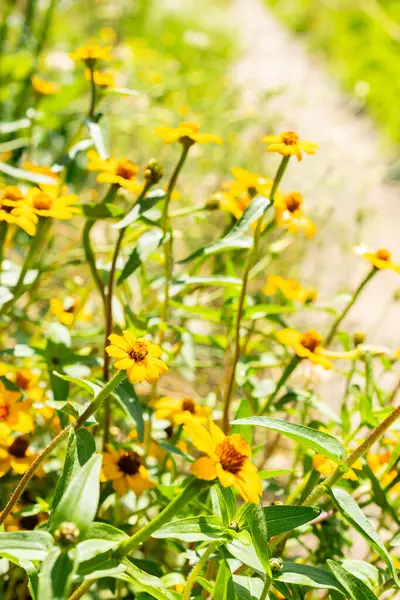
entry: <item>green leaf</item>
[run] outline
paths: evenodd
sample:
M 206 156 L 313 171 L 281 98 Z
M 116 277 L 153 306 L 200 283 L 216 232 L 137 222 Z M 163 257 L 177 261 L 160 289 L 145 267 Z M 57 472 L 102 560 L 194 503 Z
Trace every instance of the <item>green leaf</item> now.
M 287 437 L 303 444 L 321 454 L 337 462 L 339 462 L 346 457 L 346 451 L 342 444 L 337 439 L 330 435 L 315 429 L 302 425 L 293 423 L 280 419 L 265 417 L 256 417 L 246 418 L 232 421 L 233 425 L 252 425 L 262 427 L 272 431 L 278 432 Z
M 38 598 L 41 600 L 67 600 L 72 587 L 73 577 L 76 570 L 76 566 L 73 554 L 62 550 L 56 546 L 49 554 L 46 560 L 42 564 L 39 576 Z
M 264 318 L 270 315 L 277 315 L 285 313 L 291 313 L 296 311 L 296 307 L 288 304 L 288 305 L 261 304 L 260 304 L 255 305 L 247 308 L 244 313 L 244 320 L 254 320 Z
M 137 240 L 137 247 L 133 250 L 122 271 L 118 279 L 117 285 L 121 285 L 124 281 L 140 267 L 142 263 L 146 261 L 149 256 L 155 252 L 155 251 L 160 245 L 163 238 L 163 234 L 161 230 L 157 229 L 152 229 L 146 232 Z
M 275 506 L 269 506 L 264 508 L 267 520 L 268 533 L 270 537 L 292 530 L 318 517 L 321 513 L 321 509 L 316 507 L 298 506 L 277 505 Z
M 225 237 L 235 236 L 239 236 L 248 231 L 249 227 L 255 222 L 268 210 L 271 205 L 270 200 L 264 196 L 259 195 L 254 198 L 251 203 L 246 209 L 241 217 L 232 228 Z
M 19 561 L 44 561 L 47 555 L 54 542 L 52 537 L 49 533 L 42 531 L 16 531 L 12 532 L 0 532 L 0 556 L 9 556 L 14 558 Z
M 140 443 L 144 441 L 144 427 L 143 408 L 134 387 L 127 378 L 117 389 L 115 389 L 112 395 L 116 398 L 126 412 L 135 424 Z
M 253 439 L 253 431 L 250 425 L 248 427 L 238 426 L 232 426 L 231 431 L 232 434 L 239 433 L 247 442 L 251 447 Z M 251 416 L 252 412 L 248 400 L 245 398 L 241 400 L 241 401 L 235 415 L 235 419 L 240 419 L 245 418 Z
M 264 586 L 264 582 L 259 578 L 250 577 L 235 575 L 233 575 L 233 579 L 235 591 L 238 600 L 258 600 L 260 597 Z
M 200 516 L 198 517 L 190 517 L 171 522 L 163 526 L 151 535 L 158 539 L 173 538 L 188 542 L 201 541 L 208 541 L 225 538 L 226 529 L 220 517 L 216 516 Z
M 234 517 L 237 510 L 237 503 L 235 495 L 231 487 L 224 487 L 218 482 L 211 487 L 211 498 L 213 509 L 213 513 L 218 516 L 226 527 L 234 520 Z
M 107 94 L 110 94 L 126 96 L 136 96 L 140 94 L 141 93 L 137 91 L 132 89 L 126 88 L 107 88 L 103 91 Z
M 85 539 L 76 546 L 79 563 L 91 560 L 96 556 L 105 553 L 122 541 L 128 538 L 128 535 L 124 532 L 106 523 L 98 522 L 94 522 L 87 531 L 85 535 Z
M 121 541 L 127 538 L 127 534 L 123 531 L 107 523 L 99 522 L 93 522 L 89 528 L 86 533 L 86 539 L 103 539 L 113 541 Z
M 397 585 L 400 585 L 395 566 L 391 557 L 382 541 L 380 539 L 377 533 L 368 519 L 362 511 L 356 502 L 345 490 L 338 488 L 334 488 L 330 492 L 333 501 L 342 515 L 362 537 L 364 537 L 386 564 Z
M 94 454 L 71 480 L 57 506 L 53 515 L 51 531 L 55 531 L 63 522 L 72 522 L 76 524 L 80 531 L 82 537 L 86 533 L 93 521 L 96 513 L 99 499 L 100 485 L 99 479 L 102 457 L 98 454 Z
M 83 212 L 86 217 L 98 220 L 103 219 L 114 219 L 119 217 L 124 213 L 123 209 L 116 205 L 111 203 L 89 203 L 81 205 Z
M 201 256 L 212 256 L 224 252 L 234 250 L 251 248 L 253 244 L 253 238 L 249 236 L 243 237 L 225 237 L 218 241 L 210 245 L 205 246 L 199 249 L 190 255 L 179 261 L 178 264 L 183 264 Z
M 343 560 L 341 564 L 345 570 L 349 571 L 359 579 L 360 579 L 371 588 L 379 587 L 380 581 L 380 573 L 379 569 L 375 566 L 371 564 L 364 561 L 358 560 L 352 559 L 354 560 Z
M 37 173 L 31 172 L 23 169 L 17 168 L 7 164 L 0 161 L 0 171 L 13 178 L 18 180 L 31 182 L 37 184 L 45 184 L 54 185 L 54 178 Z
M 251 544 L 250 536 L 249 536 L 246 544 L 243 540 L 235 539 L 225 545 L 230 554 L 239 560 L 239 561 L 248 566 L 258 573 L 265 574 L 265 572 L 262 564 L 260 561 L 254 548 Z
M 79 152 L 83 152 L 87 150 L 94 145 L 91 139 L 83 139 L 78 142 L 71 147 L 68 151 L 68 155 L 69 159 L 74 160 L 75 158 Z
M 220 600 L 237 600 L 231 572 L 227 561 L 224 556 L 221 555 L 221 559 L 219 561 L 219 568 L 215 585 L 214 592 L 214 598 Z
M 210 276 L 184 276 L 177 280 L 173 282 L 176 285 L 186 285 L 184 286 L 193 285 L 217 286 L 232 287 L 230 286 L 236 287 L 242 285 L 242 280 L 238 278 L 221 275 L 214 275 Z
M 345 569 L 337 562 L 328 559 L 327 564 L 336 578 L 345 589 L 350 600 L 378 600 L 377 596 L 373 593 L 367 585 L 357 577 Z
M 277 581 L 320 589 L 332 589 L 343 593 L 343 590 L 336 579 L 329 570 L 321 568 L 288 561 L 284 561 L 283 569 L 274 577 Z
M 264 512 L 262 504 L 251 504 L 245 514 L 246 522 L 253 542 L 254 548 L 260 561 L 263 566 L 266 573 L 270 574 L 268 542 L 268 533 L 266 513 Z
M 56 371 L 53 371 L 53 374 L 63 380 L 69 382 L 74 383 L 87 391 L 93 397 L 97 396 L 101 390 L 101 386 L 90 381 L 89 380 L 77 378 L 62 374 Z
M 127 572 L 130 576 L 135 586 L 140 590 L 159 600 L 176 600 L 181 599 L 181 594 L 176 593 L 171 591 L 166 588 L 162 580 L 154 576 L 149 574 L 132 564 L 127 567 Z
M 129 226 L 136 221 L 145 213 L 155 206 L 158 202 L 164 199 L 166 195 L 166 191 L 162 189 L 154 189 L 149 192 L 143 199 L 136 203 L 129 213 L 120 221 L 113 226 L 117 229 L 122 229 Z
M 100 125 L 97 123 L 89 120 L 85 120 L 86 124 L 89 130 L 89 133 L 100 159 L 107 159 L 109 155 L 106 147 L 102 131 Z
M 16 131 L 29 128 L 31 124 L 31 120 L 27 118 L 16 120 L 12 122 L 0 122 L 0 134 L 5 135 L 10 133 L 14 133 Z

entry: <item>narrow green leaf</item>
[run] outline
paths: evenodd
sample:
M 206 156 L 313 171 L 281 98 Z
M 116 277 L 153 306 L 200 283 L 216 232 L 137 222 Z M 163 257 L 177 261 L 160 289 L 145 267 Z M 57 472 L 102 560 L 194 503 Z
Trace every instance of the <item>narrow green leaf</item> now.
M 193 285 L 218 286 L 224 286 L 229 287 L 231 286 L 236 287 L 242 285 L 242 280 L 238 278 L 221 275 L 216 275 L 214 276 L 184 276 L 177 280 L 173 282 L 176 285 L 186 285 L 184 286 Z
M 221 600 L 237 600 L 237 598 L 231 572 L 227 561 L 223 555 L 219 561 L 219 568 L 215 585 L 214 592 L 214 598 Z
M 101 128 L 99 124 L 89 120 L 85 120 L 86 124 L 89 130 L 89 133 L 98 154 L 101 159 L 107 159 L 109 155 L 106 146 Z
M 113 226 L 117 229 L 122 229 L 129 226 L 141 217 L 145 213 L 155 206 L 159 202 L 164 199 L 166 195 L 166 191 L 162 189 L 154 189 L 149 192 L 141 201 L 137 202 L 127 215 L 120 221 Z
M 81 205 L 84 215 L 89 218 L 96 219 L 114 219 L 120 217 L 124 213 L 123 209 L 116 205 L 111 203 L 87 203 L 82 205 Z
M 216 516 L 201 516 L 197 517 L 190 517 L 171 522 L 163 526 L 151 535 L 158 539 L 173 538 L 188 542 L 201 541 L 207 541 L 224 538 L 225 534 L 225 527 L 220 517 Z
M 72 586 L 73 576 L 76 570 L 75 560 L 72 552 L 65 552 L 56 546 L 49 554 L 46 560 L 42 564 L 39 576 L 38 598 L 41 600 L 67 600 Z
M 149 574 L 132 564 L 127 567 L 127 572 L 131 577 L 135 587 L 142 591 L 159 600 L 177 600 L 181 598 L 181 594 L 176 593 L 169 590 L 165 586 L 162 580 L 154 576 Z
M 23 169 L 17 168 L 0 161 L 0 171 L 13 178 L 22 181 L 26 181 L 37 184 L 45 184 L 54 185 L 54 178 L 37 173 L 31 172 Z
M 14 531 L 12 532 L 0 532 L 0 556 L 7 556 L 14 557 L 19 561 L 44 561 L 54 542 L 52 537 L 49 533 L 42 531 Z
M 87 391 L 93 397 L 97 396 L 101 390 L 101 386 L 90 381 L 89 380 L 77 378 L 62 374 L 56 371 L 52 371 L 54 375 L 65 381 L 73 383 L 79 386 Z
M 224 487 L 218 482 L 211 487 L 211 497 L 214 514 L 221 518 L 223 524 L 227 527 L 234 519 L 235 514 L 237 510 L 237 503 L 235 495 L 231 487 Z
M 253 238 L 249 236 L 245 236 L 243 237 L 225 237 L 218 241 L 210 245 L 205 246 L 199 249 L 190 255 L 179 261 L 178 264 L 183 264 L 202 256 L 212 256 L 223 252 L 242 249 L 248 249 L 252 247 L 253 243 Z
M 161 230 L 157 229 L 152 229 L 147 231 L 138 239 L 136 248 L 132 252 L 123 269 L 118 279 L 117 285 L 120 285 L 141 266 L 142 263 L 146 261 L 149 256 L 155 252 L 155 251 L 160 245 L 163 238 L 163 234 Z
M 235 575 L 233 575 L 233 579 L 235 591 L 238 600 L 259 600 L 263 589 L 264 584 L 263 580 L 259 578 Z
M 256 553 L 266 573 L 270 574 L 268 542 L 268 534 L 267 519 L 262 504 L 251 504 L 245 514 L 246 523 L 250 533 Z
M 302 564 L 289 561 L 284 561 L 283 569 L 274 577 L 277 581 L 286 583 L 300 585 L 320 589 L 332 589 L 343 593 L 343 590 L 340 584 L 332 573 L 327 569 Z
M 378 600 L 377 596 L 373 593 L 367 585 L 357 577 L 345 569 L 337 562 L 328 559 L 327 564 L 336 578 L 345 589 L 348 594 L 349 600 Z
M 23 129 L 29 128 L 31 124 L 31 120 L 27 118 L 17 120 L 10 122 L 0 122 L 0 134 L 5 135 Z
M 112 394 L 118 401 L 135 424 L 140 443 L 144 441 L 144 425 L 143 408 L 141 403 L 132 384 L 131 384 L 127 378 Z

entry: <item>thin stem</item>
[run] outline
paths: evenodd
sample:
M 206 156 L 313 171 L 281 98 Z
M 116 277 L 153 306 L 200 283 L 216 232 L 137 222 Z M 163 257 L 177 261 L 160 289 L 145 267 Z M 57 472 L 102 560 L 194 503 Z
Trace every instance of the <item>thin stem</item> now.
M 274 390 L 267 399 L 264 405 L 258 411 L 257 415 L 262 415 L 266 413 L 270 410 L 272 404 L 276 398 L 279 392 L 295 369 L 301 363 L 301 358 L 296 355 L 294 355 L 291 360 L 287 365 L 276 385 Z
M 93 121 L 95 117 L 96 99 L 96 85 L 94 79 L 95 60 L 91 60 L 90 63 L 88 60 L 88 65 L 90 73 L 90 102 L 88 114 L 88 120 Z
M 377 271 L 377 270 L 374 266 L 368 273 L 366 277 L 363 279 L 354 293 L 351 299 L 341 314 L 337 317 L 325 339 L 324 344 L 325 346 L 329 346 L 333 339 L 336 333 L 338 328 L 343 320 L 346 316 L 369 281 L 370 281 Z
M 212 553 L 216 550 L 218 546 L 221 543 L 218 539 L 218 541 L 211 543 L 200 558 L 190 573 L 185 586 L 182 597 L 182 600 L 190 600 L 191 591 L 195 583 L 197 578 L 201 573 Z
M 265 580 L 263 589 L 260 597 L 259 600 L 267 600 L 268 596 L 272 583 L 272 577 L 271 577 L 267 574 L 266 573 L 266 578 Z
M 62 430 L 36 458 L 32 463 L 21 479 L 18 485 L 0 515 L 0 526 L 12 510 L 31 479 L 35 472 L 47 456 L 56 447 L 68 436 L 71 430 L 79 430 L 84 424 L 97 410 L 103 402 L 110 394 L 126 377 L 126 371 L 117 371 L 113 378 L 105 385 L 81 415 L 72 423 Z
M 96 264 L 95 256 L 92 247 L 90 238 L 90 234 L 92 229 L 96 222 L 96 219 L 87 219 L 83 231 L 82 238 L 86 261 L 89 266 L 90 271 L 93 279 L 102 299 L 104 305 L 105 305 L 106 299 L 103 282 L 97 269 Z
M 8 229 L 8 225 L 5 221 L 0 224 L 0 279 L 1 281 L 2 272 L 2 268 L 4 256 L 4 250 Z

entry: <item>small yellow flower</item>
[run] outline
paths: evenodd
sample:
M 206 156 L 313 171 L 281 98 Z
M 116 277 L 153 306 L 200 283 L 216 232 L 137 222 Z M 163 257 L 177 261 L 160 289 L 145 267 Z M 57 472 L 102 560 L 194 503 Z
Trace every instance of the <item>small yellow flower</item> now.
M 211 409 L 205 406 L 200 405 L 190 398 L 186 397 L 179 399 L 168 397 L 162 397 L 154 403 L 155 413 L 155 418 L 161 420 L 166 419 L 170 420 L 172 424 L 179 425 L 185 423 L 188 419 L 193 418 L 201 423 L 206 423 L 211 412 Z
M 305 288 L 297 281 L 293 279 L 285 279 L 278 275 L 269 275 L 266 283 L 262 288 L 262 290 L 265 295 L 272 296 L 276 294 L 278 290 L 289 300 L 301 302 L 311 302 L 315 300 L 317 296 L 317 291 L 313 288 Z
M 17 431 L 21 433 L 30 433 L 34 428 L 34 423 L 30 411 L 33 402 L 30 400 L 19 401 L 21 397 L 21 393 L 12 391 L 6 389 L 3 383 L 0 380 L 0 431 L 3 432 Z
M 131 450 L 117 450 L 109 446 L 103 454 L 103 462 L 101 476 L 101 481 L 112 481 L 112 486 L 119 496 L 124 496 L 130 488 L 136 496 L 140 496 L 145 490 L 154 488 L 155 484 L 150 480 L 149 475 L 142 463 L 141 457 L 135 452 Z
M 94 82 L 98 87 L 105 88 L 109 88 L 111 89 L 116 87 L 114 74 L 111 72 L 102 72 L 98 70 L 93 70 L 93 78 Z M 90 69 L 85 69 L 85 75 L 86 79 L 90 81 L 92 78 L 92 73 Z
M 0 365 L 0 375 L 4 375 L 9 380 L 16 384 L 17 387 L 23 391 L 28 399 L 34 402 L 41 401 L 44 395 L 44 390 L 38 386 L 40 376 L 29 369 L 24 368 L 15 370 L 10 372 L 8 365 Z
M 51 82 L 45 80 L 35 75 L 32 78 L 32 83 L 33 87 L 37 93 L 37 94 L 45 96 L 53 95 L 57 93 L 58 89 L 57 85 Z
M 301 209 L 303 202 L 303 196 L 298 192 L 293 192 L 285 196 L 278 194 L 275 198 L 274 207 L 275 209 L 276 221 L 279 226 L 287 229 L 290 233 L 295 234 L 300 230 L 304 232 L 307 238 L 311 238 L 316 232 L 316 227 L 312 220 L 304 215 Z
M 315 469 L 325 477 L 328 476 L 334 472 L 338 465 L 333 461 L 329 459 L 321 454 L 316 454 L 313 458 L 313 465 Z M 361 461 L 359 458 L 345 474 L 344 472 L 343 478 L 347 480 L 357 481 L 358 477 L 354 470 L 362 470 L 363 466 Z
M 332 364 L 324 355 L 324 349 L 321 344 L 322 340 L 322 336 L 316 331 L 312 329 L 305 333 L 304 334 L 296 330 L 287 328 L 279 331 L 276 334 L 278 341 L 283 344 L 291 347 L 295 351 L 296 355 L 302 358 L 307 358 L 315 364 L 318 364 L 322 366 L 326 369 L 332 369 Z
M 22 191 L 16 186 L 7 186 L 0 194 L 0 221 L 16 225 L 24 230 L 29 235 L 33 236 L 36 232 L 36 226 L 38 219 L 31 207 L 26 201 L 26 199 Z
M 159 358 L 162 352 L 159 346 L 148 341 L 143 338 L 137 338 L 130 330 L 125 330 L 122 336 L 111 334 L 108 338 L 112 344 L 106 347 L 108 355 L 118 359 L 115 363 L 115 367 L 120 370 L 127 370 L 127 374 L 131 383 L 139 383 L 145 381 L 149 383 L 154 383 L 158 380 L 160 376 L 168 372 L 166 364 Z
M 382 466 L 387 464 L 390 460 L 392 453 L 391 451 L 385 451 L 377 453 L 369 452 L 367 455 L 367 463 L 371 470 L 376 474 L 380 470 Z
M 391 258 L 391 253 L 387 249 L 381 248 L 374 252 L 369 250 L 366 246 L 362 245 L 355 248 L 356 253 L 362 256 L 366 259 L 378 270 L 386 269 L 390 269 L 400 273 L 400 265 L 393 262 Z
M 105 159 L 101 159 L 96 151 L 92 150 L 86 154 L 89 160 L 88 169 L 90 171 L 100 171 L 100 173 L 97 177 L 97 182 L 102 183 L 117 184 L 122 187 L 127 189 L 138 194 L 142 186 L 137 182 L 136 177 L 139 170 L 139 166 L 127 159 L 123 159 L 117 160 L 113 158 Z
M 62 323 L 66 325 L 71 325 L 79 317 L 85 320 L 91 315 L 89 315 L 83 312 L 82 307 L 80 307 L 80 302 L 79 297 L 66 297 L 63 302 L 60 298 L 54 298 L 50 299 L 50 307 L 51 311 L 58 319 Z
M 186 421 L 184 425 L 184 430 L 190 438 L 195 447 L 205 455 L 197 459 L 191 466 L 191 471 L 197 478 L 209 481 L 218 478 L 223 487 L 234 487 L 245 500 L 258 504 L 262 493 L 262 484 L 257 469 L 250 459 L 252 453 L 249 444 L 238 434 L 227 436 L 213 422 L 209 420 L 208 430 L 195 420 L 191 419 Z
M 16 505 L 11 514 L 8 515 L 4 522 L 6 532 L 7 531 L 18 531 L 22 530 L 26 531 L 30 531 L 34 530 L 37 526 L 47 521 L 48 521 L 48 514 L 44 512 L 37 513 L 24 515 L 25 514 L 18 514 L 23 507 Z
M 175 128 L 164 126 L 155 127 L 155 134 L 162 139 L 164 143 L 169 144 L 178 141 L 184 145 L 190 146 L 197 142 L 201 144 L 214 143 L 222 144 L 223 142 L 221 138 L 215 134 L 203 133 L 200 132 L 200 127 L 196 124 L 188 122 L 182 122 Z
M 232 173 L 235 179 L 231 181 L 225 182 L 222 186 L 222 196 L 220 202 L 220 208 L 232 213 L 238 219 L 241 217 L 244 211 L 249 205 L 254 197 L 259 194 L 265 195 L 269 195 L 273 184 L 273 180 L 264 177 L 258 174 L 249 172 L 241 168 L 233 168 Z
M 109 54 L 113 46 L 105 46 L 103 47 L 98 44 L 94 43 L 95 44 L 90 44 L 78 48 L 74 51 L 69 54 L 70 58 L 77 61 L 81 60 L 88 64 L 93 64 L 97 60 L 104 60 L 108 61 L 113 59 L 113 56 Z
M 0 477 L 2 477 L 11 470 L 16 474 L 21 475 L 25 473 L 37 456 L 29 451 L 29 441 L 26 435 L 22 435 L 12 440 L 11 437 L 7 440 L 3 438 L 0 444 Z M 43 474 L 43 470 L 41 473 L 36 472 L 36 474 Z
M 29 190 L 27 196 L 27 201 L 32 208 L 33 212 L 40 217 L 47 217 L 64 220 L 69 219 L 81 212 L 79 208 L 73 205 L 78 201 L 78 197 L 74 194 L 67 194 L 65 189 L 62 195 L 59 194 L 58 186 L 54 185 L 40 185 Z
M 315 154 L 319 147 L 316 143 L 307 141 L 301 141 L 298 134 L 289 130 L 288 132 L 283 132 L 278 135 L 268 135 L 262 139 L 263 143 L 268 144 L 267 151 L 279 153 L 283 156 L 291 156 L 295 155 L 300 162 L 302 159 L 302 153 L 304 152 L 308 154 Z

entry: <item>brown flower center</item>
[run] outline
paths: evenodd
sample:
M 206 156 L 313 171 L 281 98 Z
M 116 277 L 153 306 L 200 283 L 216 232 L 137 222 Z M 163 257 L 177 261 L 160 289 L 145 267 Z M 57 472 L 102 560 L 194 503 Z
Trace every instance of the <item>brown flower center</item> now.
M 290 131 L 288 132 L 283 132 L 281 135 L 282 142 L 286 145 L 296 145 L 299 141 L 299 137 L 297 133 Z
M 19 519 L 19 523 L 21 528 L 24 530 L 33 530 L 40 522 L 38 513 L 34 515 L 24 516 Z
M 221 465 L 224 470 L 229 472 L 233 474 L 237 474 L 241 470 L 245 463 L 248 457 L 240 452 L 232 442 L 228 436 L 216 446 L 216 454 L 218 455 Z
M 21 389 L 26 390 L 28 389 L 31 381 L 31 377 L 27 374 L 21 371 L 17 371 L 16 375 L 15 376 L 15 382 L 17 386 Z
M 118 163 L 116 171 L 116 175 L 123 178 L 127 180 L 131 180 L 136 177 L 138 170 L 137 165 L 132 162 L 128 160 L 122 160 Z
M 49 210 L 52 206 L 52 201 L 51 197 L 44 193 L 39 193 L 39 194 L 35 196 L 33 203 L 35 209 L 40 210 Z
M 295 213 L 301 206 L 303 200 L 301 195 L 296 193 L 294 193 L 286 196 L 285 201 L 285 205 L 287 210 L 291 213 Z
M 196 405 L 195 403 L 192 399 L 188 398 L 184 398 L 182 401 L 181 407 L 182 411 L 187 411 L 194 415 L 195 412 Z
M 387 262 L 389 262 L 391 258 L 391 254 L 388 250 L 384 249 L 378 249 L 376 252 L 376 258 L 378 258 L 380 260 Z
M 139 455 L 135 451 L 127 450 L 129 451 L 124 451 L 117 463 L 119 469 L 126 475 L 133 475 L 137 474 L 142 463 Z
M 257 192 L 257 188 L 254 186 L 249 186 L 248 189 L 248 193 L 251 198 L 254 198 L 256 196 Z
M 7 205 L 4 201 L 1 201 L 0 205 L 0 209 L 5 212 L 9 214 L 13 211 L 14 207 L 12 206 Z
M 136 342 L 134 346 L 128 350 L 128 354 L 130 358 L 136 362 L 143 362 L 144 360 L 148 354 L 148 350 L 147 346 L 145 342 Z
M 24 196 L 21 190 L 16 186 L 8 186 L 5 190 L 3 198 L 6 199 L 16 201 L 23 200 Z
M 9 454 L 17 458 L 24 458 L 29 445 L 29 441 L 26 436 L 19 436 L 13 441 L 8 450 Z
M 9 415 L 10 410 L 8 404 L 7 404 L 3 401 L 4 402 L 0 402 L 0 421 L 6 421 Z
M 300 342 L 302 346 L 311 352 L 315 352 L 316 348 L 321 345 L 321 336 L 314 334 L 316 333 L 310 332 L 306 332 L 302 337 Z

